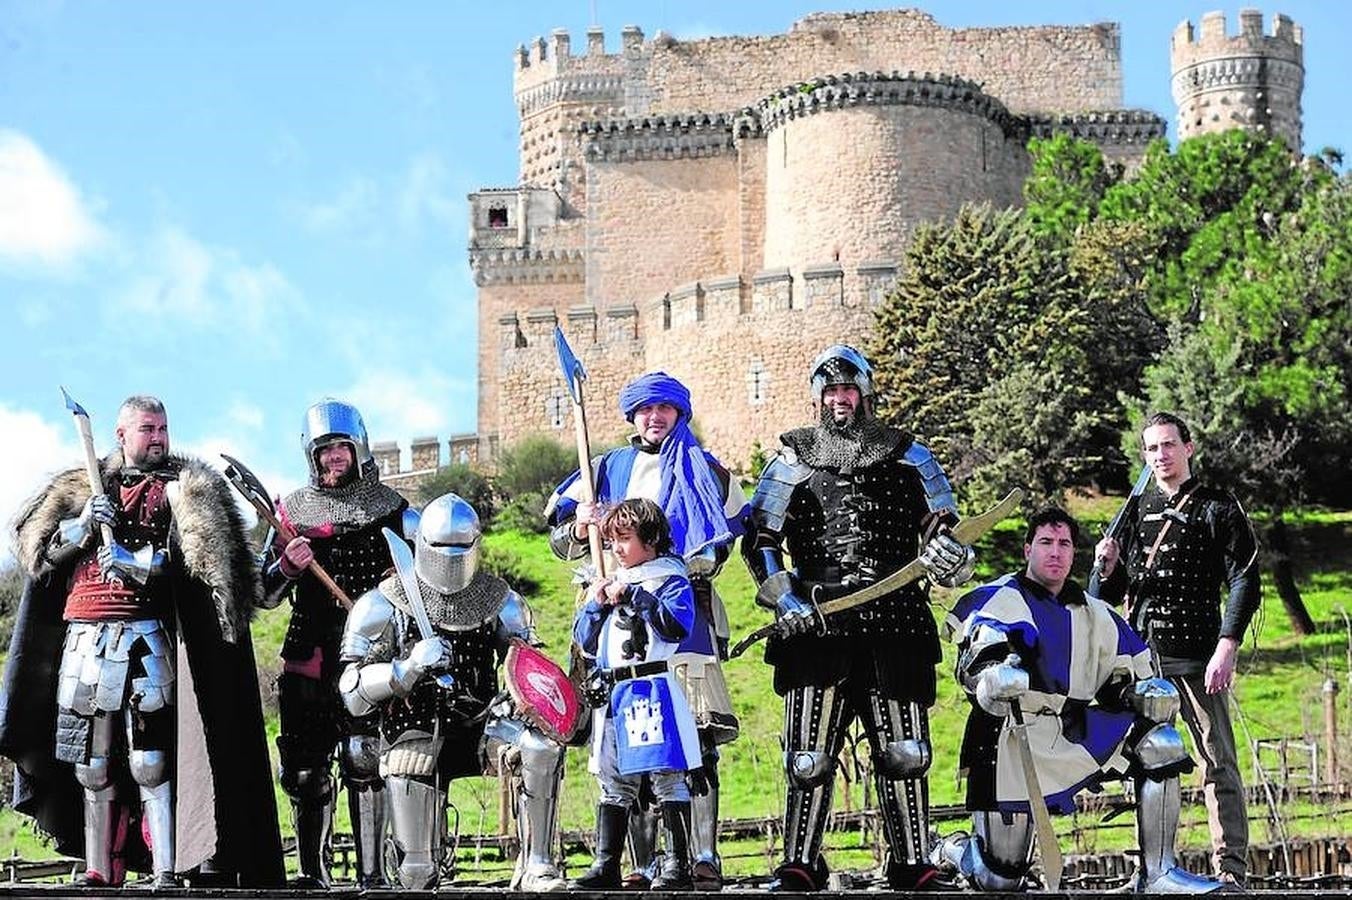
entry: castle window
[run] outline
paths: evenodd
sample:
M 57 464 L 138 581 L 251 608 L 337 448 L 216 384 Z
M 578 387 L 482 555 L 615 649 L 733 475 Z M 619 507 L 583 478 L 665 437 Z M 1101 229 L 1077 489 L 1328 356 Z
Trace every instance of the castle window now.
M 509 227 L 507 207 L 490 207 L 488 211 L 488 226 L 491 228 L 505 228 Z
M 768 387 L 769 375 L 765 370 L 762 362 L 758 360 L 753 360 L 747 376 L 748 388 L 748 397 L 750 405 L 755 406 L 763 405 L 768 397 Z
M 550 427 L 556 430 L 562 430 L 565 424 L 566 410 L 568 406 L 567 394 L 563 389 L 555 387 L 552 395 L 546 401 L 546 416 L 550 423 Z

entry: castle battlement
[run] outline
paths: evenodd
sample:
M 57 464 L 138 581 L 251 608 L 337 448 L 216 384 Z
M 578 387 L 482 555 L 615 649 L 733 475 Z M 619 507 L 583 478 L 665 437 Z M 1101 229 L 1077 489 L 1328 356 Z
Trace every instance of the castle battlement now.
M 598 120 L 584 122 L 578 128 L 579 135 L 585 146 L 587 159 L 606 162 L 648 159 L 699 158 L 732 151 L 736 115 L 723 113 L 711 114 L 697 114 Z
M 1300 100 L 1303 89 L 1303 30 L 1285 15 L 1274 15 L 1270 32 L 1264 30 L 1261 11 L 1246 8 L 1239 13 L 1239 33 L 1230 36 L 1224 12 L 1209 12 L 1202 16 L 1198 31 L 1186 20 L 1177 25 L 1171 40 L 1172 94 L 1179 108 L 1179 135 L 1181 139 L 1236 127 L 1275 134 L 1297 150 L 1301 147 L 1301 119 Z
M 983 92 L 979 84 L 951 75 L 893 71 L 831 75 L 780 89 L 756 103 L 764 131 L 768 132 L 788 121 L 821 112 L 863 106 L 903 105 L 942 108 L 988 118 L 1008 134 L 1017 130 L 1019 121 L 999 101 Z
M 1105 155 L 1111 158 L 1126 156 L 1139 157 L 1144 147 L 1154 140 L 1165 137 L 1168 123 L 1160 116 L 1147 110 L 1113 110 L 1109 111 L 1057 116 L 1030 116 L 1027 121 L 1030 136 L 1046 139 L 1060 133 L 1066 133 L 1075 138 L 1097 144 Z
M 570 77 L 581 80 L 590 77 L 614 76 L 624 74 L 625 60 L 644 49 L 644 37 L 642 29 L 634 25 L 627 25 L 621 31 L 621 53 L 608 54 L 605 50 L 605 31 L 600 27 L 591 27 L 586 33 L 586 54 L 574 56 L 572 52 L 570 33 L 565 29 L 554 29 L 548 40 L 541 36 L 534 38 L 529 45 L 519 44 L 515 53 L 514 83 L 517 97 L 523 92 L 553 79 Z

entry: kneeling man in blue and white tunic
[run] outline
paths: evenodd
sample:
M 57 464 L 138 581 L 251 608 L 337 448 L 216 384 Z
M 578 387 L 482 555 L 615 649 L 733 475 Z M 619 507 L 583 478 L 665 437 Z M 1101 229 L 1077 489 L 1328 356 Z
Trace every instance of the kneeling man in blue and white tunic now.
M 973 812 L 973 835 L 949 836 L 934 849 L 936 861 L 957 868 L 974 890 L 1009 891 L 1025 889 L 1034 838 L 1026 783 L 1009 724 L 1014 703 L 1021 707 L 1040 788 L 1050 813 L 1068 814 L 1075 810 L 1075 794 L 1109 780 L 1131 777 L 1134 781 L 1142 865 L 1135 886 L 1138 891 L 1199 893 L 1220 889 L 1220 883 L 1192 875 L 1177 866 L 1174 849 L 1180 809 L 1179 776 L 1193 765 L 1172 722 L 1180 706 L 1177 692 L 1167 680 L 1153 676 L 1148 645 L 1109 607 L 1068 579 L 1079 534 L 1077 523 L 1061 509 L 1048 508 L 1031 517 L 1025 536 L 1026 571 L 1005 576 L 964 595 L 946 618 L 945 636 L 960 643 L 955 675 L 973 703 L 961 749 L 961 767 L 967 778 L 967 808 Z
M 600 528 L 620 566 L 614 576 L 595 581 L 574 623 L 574 638 L 584 655 L 596 663 L 591 682 L 604 697 L 594 714 L 591 771 L 597 775 L 601 787 L 596 858 L 592 868 L 573 884 L 580 889 L 617 890 L 621 887 L 620 866 L 629 815 L 646 773 L 660 805 L 668 847 L 661 870 L 652 883 L 653 890 L 690 890 L 692 886 L 689 849 L 690 795 L 685 773 L 702 765 L 696 724 L 684 694 L 669 670 L 669 661 L 695 622 L 695 597 L 683 562 L 673 555 L 669 525 L 661 508 L 648 499 L 628 499 L 615 506 L 604 518 Z

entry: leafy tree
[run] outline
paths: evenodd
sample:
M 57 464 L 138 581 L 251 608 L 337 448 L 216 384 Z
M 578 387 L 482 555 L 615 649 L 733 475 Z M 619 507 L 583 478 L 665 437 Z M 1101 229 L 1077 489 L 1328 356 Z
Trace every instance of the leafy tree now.
M 1031 172 L 1024 185 L 1025 213 L 1037 233 L 1063 241 L 1069 240 L 1079 228 L 1092 220 L 1097 214 L 1098 206 L 1107 190 L 1122 178 L 1121 164 L 1107 162 L 1096 145 L 1062 133 L 1046 139 L 1033 138 L 1027 146 L 1033 162 Z
M 972 446 L 968 412 L 972 403 L 1006 366 L 1004 336 L 1028 327 L 1042 305 L 1058 302 L 1068 279 L 1063 269 L 1041 251 L 1026 220 L 1015 210 L 994 211 L 987 205 L 962 207 L 953 222 L 919 227 L 908 249 L 900 281 L 878 310 L 868 352 L 875 366 L 878 390 L 888 400 L 884 416 L 923 437 L 958 478 L 970 475 Z
M 1202 315 L 1201 295 L 1209 281 L 1237 267 L 1239 258 L 1282 215 L 1299 206 L 1305 185 L 1301 167 L 1283 142 L 1236 130 L 1184 140 L 1173 152 L 1164 141 L 1153 142 L 1137 175 L 1108 189 L 1099 205 L 1098 216 L 1111 221 L 1134 221 L 1146 225 L 1150 235 L 1150 251 L 1155 261 L 1144 284 L 1152 311 L 1163 318 L 1195 320 Z
M 1015 485 L 1024 487 L 1035 501 L 1059 498 L 1064 488 L 1087 483 L 1122 467 L 1117 437 L 1126 420 L 1117 391 L 1135 387 L 1158 327 L 1149 320 L 1131 287 L 1141 268 L 1133 256 L 1115 257 L 1108 246 L 1112 238 L 1105 229 L 1078 229 L 1088 237 L 1079 251 L 1047 235 L 1021 211 L 964 207 L 952 223 L 922 228 L 909 248 L 901 281 L 879 310 L 871 347 L 881 392 L 890 399 L 883 415 L 916 433 L 934 448 L 955 481 L 967 482 L 967 494 L 983 502 Z
M 442 468 L 422 482 L 418 489 L 417 499 L 420 506 L 425 504 L 447 493 L 455 493 L 470 503 L 485 523 L 492 519 L 496 511 L 496 503 L 492 484 L 487 476 L 465 463 L 455 463 Z
M 1236 236 L 1233 252 L 1223 265 L 1213 267 L 1205 253 L 1171 267 L 1177 278 L 1192 284 L 1200 315 L 1172 327 L 1168 347 L 1147 373 L 1142 408 L 1174 408 L 1194 426 L 1205 471 L 1269 514 L 1265 537 L 1276 588 L 1296 628 L 1304 634 L 1314 630 L 1291 571 L 1286 512 L 1308 500 L 1347 500 L 1344 480 L 1320 478 L 1319 473 L 1345 470 L 1352 431 L 1352 309 L 1352 186 L 1320 165 L 1291 166 L 1278 191 L 1292 194 L 1286 213 L 1250 221 Z

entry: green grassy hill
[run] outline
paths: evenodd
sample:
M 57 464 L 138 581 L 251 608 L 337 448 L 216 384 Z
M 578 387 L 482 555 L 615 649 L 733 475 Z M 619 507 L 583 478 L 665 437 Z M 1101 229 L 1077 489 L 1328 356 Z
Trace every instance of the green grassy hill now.
M 1352 512 L 1307 514 L 1295 530 L 1295 560 L 1306 603 L 1321 631 L 1306 639 L 1295 636 L 1270 585 L 1265 585 L 1264 610 L 1243 650 L 1238 687 L 1237 739 L 1243 748 L 1252 739 L 1290 737 L 1323 739 L 1322 684 L 1328 676 L 1342 687 L 1340 715 L 1344 729 L 1351 721 L 1348 659 L 1352 659 L 1352 628 L 1343 607 L 1352 605 Z M 781 704 L 771 689 L 770 671 L 755 649 L 725 668 L 742 725 L 742 737 L 723 750 L 723 813 L 728 818 L 779 816 L 784 788 L 779 743 Z M 542 536 L 508 532 L 487 537 L 490 564 L 515 579 L 538 586 L 530 597 L 540 634 L 554 659 L 565 662 L 575 597 L 569 568 L 552 557 Z M 931 714 L 935 760 L 930 774 L 933 803 L 959 803 L 963 796 L 956 777 L 956 760 L 967 704 L 951 677 L 952 648 L 946 645 L 938 702 Z M 451 790 L 461 833 L 496 832 L 499 788 L 495 779 L 466 779 Z M 592 828 L 598 791 L 586 768 L 585 749 L 570 751 L 561 804 L 564 829 Z M 751 580 L 737 557 L 720 574 L 717 583 L 736 636 L 767 622 L 767 613 L 753 604 Z M 259 614 L 254 632 L 271 733 L 276 732 L 276 705 L 271 693 L 288 612 L 284 608 Z M 1080 817 L 1061 821 L 1066 849 L 1115 848 L 1132 844 L 1130 827 L 1095 830 L 1096 822 Z M 981 575 L 990 576 L 1019 566 L 1021 530 L 1007 522 L 981 545 Z M 51 855 L 23 819 L 7 809 L 0 813 L 0 856 L 34 859 Z M 1352 823 L 1336 820 L 1329 808 L 1292 807 L 1283 810 L 1291 834 L 1345 834 Z M 766 843 L 753 841 L 730 848 L 729 868 L 736 872 L 764 872 L 767 867 Z M 831 840 L 835 864 L 868 865 L 872 839 L 854 835 Z M 1185 810 L 1183 846 L 1206 846 L 1205 815 L 1199 807 Z M 1116 499 L 1077 502 L 1075 509 L 1088 524 L 1106 521 L 1117 503 Z M 836 796 L 837 809 L 863 806 L 863 786 L 853 782 Z M 933 599 L 936 618 L 955 597 L 941 591 Z M 277 791 L 284 832 L 291 833 L 286 797 Z M 1338 759 L 1352 762 L 1352 742 L 1342 742 Z M 1267 840 L 1258 810 L 1252 839 Z M 1249 754 L 1240 751 L 1247 780 L 1254 778 Z M 338 831 L 347 831 L 346 809 L 339 809 Z M 1087 552 L 1076 571 L 1088 571 Z

